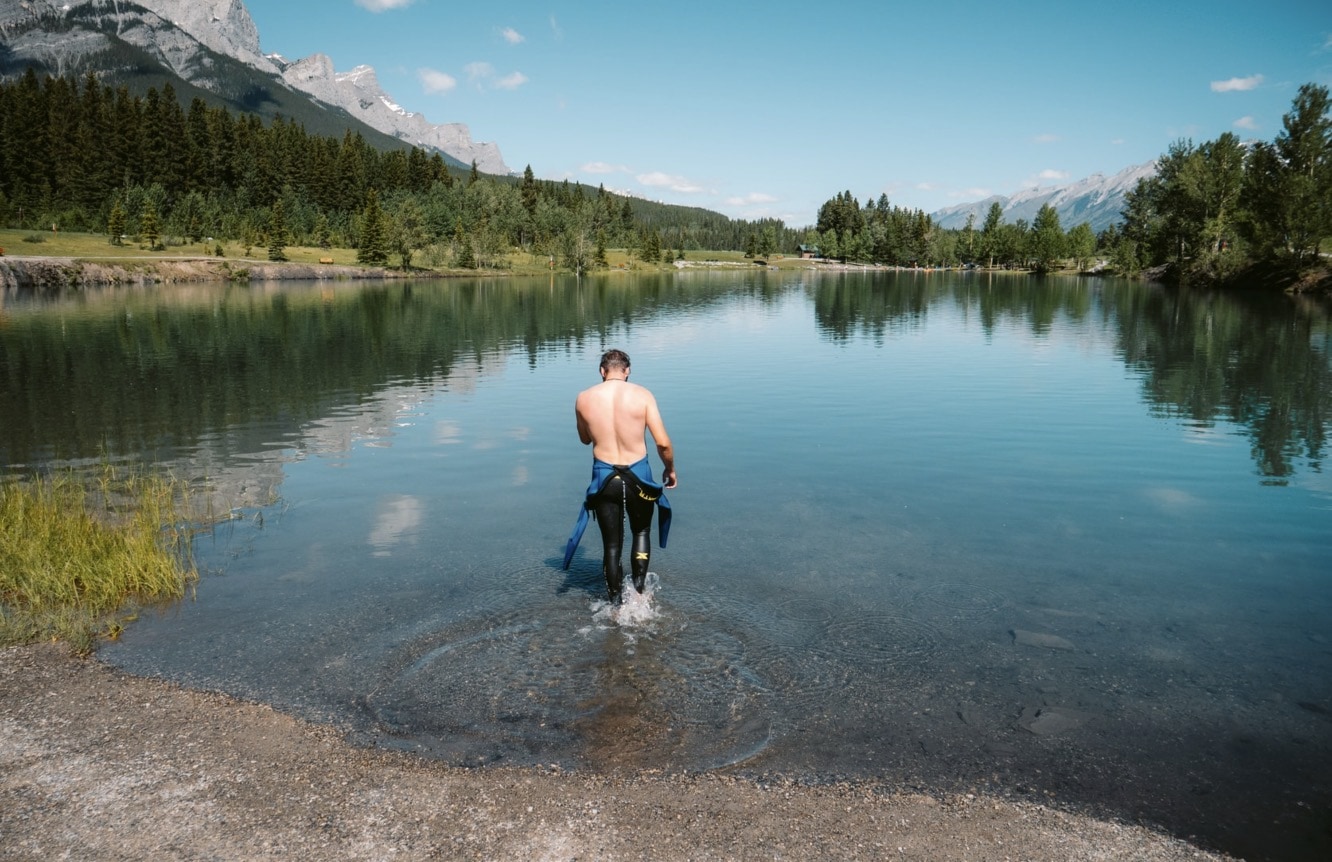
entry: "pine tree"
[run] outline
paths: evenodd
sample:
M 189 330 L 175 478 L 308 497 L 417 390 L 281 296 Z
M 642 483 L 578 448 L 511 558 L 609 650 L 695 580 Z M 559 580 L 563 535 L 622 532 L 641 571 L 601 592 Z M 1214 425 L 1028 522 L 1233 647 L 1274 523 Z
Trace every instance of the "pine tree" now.
M 141 237 L 147 244 L 149 250 L 157 250 L 160 237 L 160 220 L 156 207 L 150 202 L 145 204 L 140 214 L 140 222 L 139 233 Z
M 1034 269 L 1038 272 L 1048 272 L 1058 267 L 1064 255 L 1066 243 L 1057 212 L 1048 204 L 1044 204 L 1038 212 L 1032 226 L 1032 241 L 1031 252 L 1034 259 Z
M 468 269 L 475 269 L 477 265 L 475 254 L 469 237 L 465 235 L 460 220 L 455 225 L 454 239 L 455 249 L 455 262 L 458 267 Z
M 380 206 L 378 192 L 372 188 L 367 195 L 367 202 L 362 214 L 361 233 L 357 256 L 358 263 L 373 266 L 385 266 L 388 261 L 388 240 L 386 219 Z
M 111 244 L 118 246 L 122 244 L 121 240 L 126 224 L 126 213 L 118 196 L 114 203 L 108 218 L 108 232 Z
M 268 230 L 268 260 L 273 261 L 286 261 L 285 246 L 287 242 L 287 231 L 284 205 L 281 196 L 275 200 L 271 209 Z
M 314 232 L 317 245 L 323 249 L 330 249 L 332 245 L 331 236 L 331 230 L 328 218 L 326 214 L 320 213 L 317 219 Z

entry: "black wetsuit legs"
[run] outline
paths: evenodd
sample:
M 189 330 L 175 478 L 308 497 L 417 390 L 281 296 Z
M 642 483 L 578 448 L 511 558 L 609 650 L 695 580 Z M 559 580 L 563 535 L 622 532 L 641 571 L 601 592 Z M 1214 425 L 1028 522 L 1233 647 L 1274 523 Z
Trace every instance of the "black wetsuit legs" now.
M 619 598 L 623 585 L 624 572 L 621 559 L 624 539 L 624 520 L 627 513 L 633 537 L 632 544 L 631 575 L 635 589 L 640 592 L 644 590 L 650 559 L 650 526 L 655 503 L 642 499 L 626 486 L 625 480 L 618 476 L 612 476 L 602 488 L 596 499 L 595 512 L 603 542 L 603 571 L 606 579 L 609 597 L 613 601 Z

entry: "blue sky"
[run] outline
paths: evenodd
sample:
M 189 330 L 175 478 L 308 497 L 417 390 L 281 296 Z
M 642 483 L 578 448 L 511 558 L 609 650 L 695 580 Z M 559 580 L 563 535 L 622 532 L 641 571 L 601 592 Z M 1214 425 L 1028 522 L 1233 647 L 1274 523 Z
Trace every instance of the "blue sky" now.
M 295 59 L 317 52 L 329 55 L 340 73 L 362 64 L 374 66 L 383 89 L 400 104 L 436 123 L 465 122 L 475 140 L 496 142 L 512 171 L 530 165 L 538 178 L 579 181 L 666 202 L 706 207 L 739 218 L 778 217 L 791 226 L 811 225 L 822 202 L 842 191 L 933 212 L 943 207 L 1036 186 L 1058 184 L 1151 161 L 1179 138 L 1208 141 L 1229 130 L 1245 138 L 1274 139 L 1301 83 L 1332 85 L 1332 5 L 1325 2 L 1028 2 L 794 2 L 637 4 L 626 2 L 450 2 L 446 0 L 246 0 L 266 51 Z

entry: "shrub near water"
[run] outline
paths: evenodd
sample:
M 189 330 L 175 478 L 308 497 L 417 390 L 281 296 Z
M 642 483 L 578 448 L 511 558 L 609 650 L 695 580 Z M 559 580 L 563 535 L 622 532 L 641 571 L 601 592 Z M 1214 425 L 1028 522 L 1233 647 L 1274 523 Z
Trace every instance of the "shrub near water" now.
M 122 475 L 109 468 L 87 485 L 74 476 L 0 482 L 0 646 L 46 639 L 65 639 L 77 652 L 90 652 L 98 636 L 115 637 L 139 605 L 181 598 L 198 575 L 189 552 L 189 533 L 179 513 L 180 492 L 177 484 L 164 479 Z

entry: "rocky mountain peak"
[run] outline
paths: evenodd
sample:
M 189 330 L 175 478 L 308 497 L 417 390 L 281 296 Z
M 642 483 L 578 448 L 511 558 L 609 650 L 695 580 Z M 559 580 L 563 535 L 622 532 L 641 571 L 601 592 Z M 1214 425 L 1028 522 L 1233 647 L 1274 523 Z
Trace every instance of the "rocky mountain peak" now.
M 0 0 L 0 34 L 12 65 L 29 58 L 59 74 L 82 73 L 87 58 L 99 55 L 116 39 L 144 50 L 175 74 L 197 86 L 217 93 L 227 85 L 207 53 L 232 59 L 264 75 L 277 77 L 290 89 L 344 110 L 374 129 L 415 146 L 438 149 L 465 165 L 474 161 L 483 172 L 503 174 L 509 172 L 496 144 L 473 142 L 467 126 L 459 123 L 433 125 L 418 114 L 406 111 L 382 90 L 372 67 L 360 65 L 345 73 L 336 73 L 332 58 L 320 52 L 292 63 L 277 54 L 263 55 L 258 28 L 242 0 Z M 77 19 L 75 28 L 51 27 L 50 21 Z

